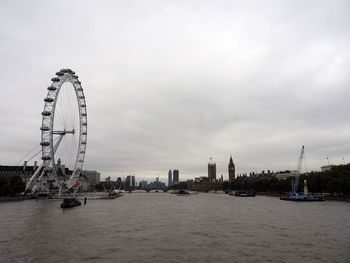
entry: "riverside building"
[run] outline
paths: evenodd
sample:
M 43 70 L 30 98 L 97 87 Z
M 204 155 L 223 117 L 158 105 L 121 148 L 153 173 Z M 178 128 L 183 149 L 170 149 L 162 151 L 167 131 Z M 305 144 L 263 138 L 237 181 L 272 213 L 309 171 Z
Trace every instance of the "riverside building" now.
M 216 181 L 216 163 L 212 161 L 211 157 L 210 159 L 210 162 L 208 164 L 208 178 L 210 182 L 212 182 Z

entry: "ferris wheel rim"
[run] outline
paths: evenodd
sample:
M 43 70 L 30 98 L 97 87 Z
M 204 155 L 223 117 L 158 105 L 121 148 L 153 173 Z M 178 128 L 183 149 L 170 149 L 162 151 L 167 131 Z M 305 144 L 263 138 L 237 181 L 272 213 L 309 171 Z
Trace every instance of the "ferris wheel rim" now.
M 76 96 L 79 113 L 79 130 L 78 151 L 75 158 L 72 174 L 65 182 L 67 188 L 72 188 L 78 179 L 84 163 L 86 151 L 87 139 L 87 116 L 85 96 L 83 89 L 77 75 L 70 69 L 62 69 L 58 72 L 56 72 L 56 76 L 51 79 L 52 83 L 48 88 L 48 93 L 44 100 L 44 109 L 42 113 L 41 139 L 42 153 L 42 159 L 46 170 L 56 170 L 52 168 L 55 164 L 54 134 L 55 134 L 54 128 L 55 120 L 56 106 L 62 86 L 66 83 L 71 83 Z M 65 135 L 66 130 L 64 130 L 64 134 L 60 135 Z

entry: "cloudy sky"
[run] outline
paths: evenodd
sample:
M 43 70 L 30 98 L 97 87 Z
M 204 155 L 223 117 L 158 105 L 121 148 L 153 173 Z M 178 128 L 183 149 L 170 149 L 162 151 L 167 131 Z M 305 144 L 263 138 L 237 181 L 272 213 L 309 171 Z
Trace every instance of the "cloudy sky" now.
M 40 142 L 41 111 L 51 77 L 61 68 L 71 68 L 78 74 L 85 91 L 88 113 L 88 144 L 85 168 L 99 170 L 103 176 L 119 177 L 133 172 L 138 179 L 152 179 L 157 175 L 165 179 L 168 169 L 180 169 L 180 180 L 207 175 L 207 164 L 211 156 L 217 164 L 218 173 L 227 178 L 227 164 L 232 153 L 238 173 L 267 170 L 296 169 L 301 146 L 305 144 L 306 170 L 317 170 L 329 160 L 335 164 L 350 162 L 350 28 L 350 1 L 163 1 L 25 1 L 0 1 L 0 121 L 1 125 L 0 148 L 0 164 L 17 165 L 27 152 Z

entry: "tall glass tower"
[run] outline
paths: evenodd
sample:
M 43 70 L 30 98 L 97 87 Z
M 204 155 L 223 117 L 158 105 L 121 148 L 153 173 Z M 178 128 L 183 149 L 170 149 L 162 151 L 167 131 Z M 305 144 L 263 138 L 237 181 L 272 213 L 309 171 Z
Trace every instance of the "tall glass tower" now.
M 169 170 L 168 175 L 168 187 L 170 187 L 171 186 L 173 181 L 172 180 L 172 172 L 173 171 Z

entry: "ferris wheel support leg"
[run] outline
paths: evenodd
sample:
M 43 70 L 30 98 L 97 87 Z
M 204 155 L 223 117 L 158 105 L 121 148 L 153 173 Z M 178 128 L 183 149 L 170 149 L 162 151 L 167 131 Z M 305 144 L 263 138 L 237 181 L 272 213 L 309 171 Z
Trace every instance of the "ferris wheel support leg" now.
M 31 184 L 32 184 L 34 180 L 37 176 L 44 165 L 44 161 L 37 169 L 28 182 L 26 187 L 26 191 L 27 191 L 31 188 Z
M 43 169 L 38 179 L 38 180 L 40 183 L 45 173 L 45 169 Z

